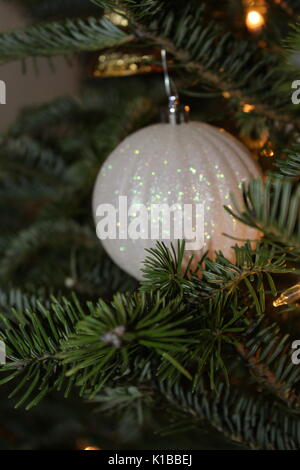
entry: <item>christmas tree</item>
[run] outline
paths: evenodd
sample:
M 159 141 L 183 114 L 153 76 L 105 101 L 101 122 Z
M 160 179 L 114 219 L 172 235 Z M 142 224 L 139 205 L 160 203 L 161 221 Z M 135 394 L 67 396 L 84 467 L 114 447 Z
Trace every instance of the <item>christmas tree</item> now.
M 299 54 L 300 47 L 299 6 L 298 0 L 239 0 L 235 1 L 181 0 L 19 0 L 18 5 L 31 16 L 29 27 L 0 33 L 0 64 L 21 59 L 28 70 L 36 57 L 65 56 L 67 61 L 79 61 L 84 74 L 80 97 L 62 97 L 41 106 L 26 108 L 0 139 L 1 234 L 0 239 L 0 337 L 3 356 L 0 370 L 1 400 L 0 449 L 78 449 L 93 448 L 146 449 L 298 449 L 300 445 L 300 370 L 297 349 L 300 343 L 299 300 L 300 239 Z M 212 125 L 230 132 L 249 149 L 247 168 L 260 168 L 265 176 L 249 178 L 231 189 L 234 196 L 220 202 L 212 239 L 223 240 L 215 253 L 202 250 L 201 258 L 187 263 L 184 240 L 169 246 L 160 240 L 145 252 L 141 282 L 126 273 L 133 259 L 126 258 L 125 271 L 113 261 L 97 237 L 92 208 L 92 193 L 100 167 L 119 144 L 135 132 L 159 122 L 170 94 L 176 111 L 178 97 L 189 111 L 191 121 L 204 122 L 202 140 L 211 139 L 206 157 L 214 164 L 214 149 L 226 171 L 203 168 L 198 181 L 212 187 L 210 194 L 219 194 L 224 176 L 236 173 L 236 141 L 217 143 L 210 134 Z M 222 234 L 224 217 L 255 236 L 231 237 Z M 186 123 L 164 124 L 179 135 Z M 228 163 L 221 161 L 225 147 Z M 129 181 L 116 181 L 123 189 Z M 122 161 L 125 176 L 128 161 Z M 196 168 L 187 168 L 193 177 Z M 161 167 L 165 159 L 162 145 Z

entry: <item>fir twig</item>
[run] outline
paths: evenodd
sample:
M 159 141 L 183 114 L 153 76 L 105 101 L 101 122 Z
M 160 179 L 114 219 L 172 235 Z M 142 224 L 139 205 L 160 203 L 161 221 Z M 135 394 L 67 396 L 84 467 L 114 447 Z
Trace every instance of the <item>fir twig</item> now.
M 31 26 L 29 27 L 9 32 L 4 32 L 0 34 L 0 63 L 17 59 L 21 59 L 31 56 L 47 56 L 62 55 L 74 52 L 93 50 L 97 50 L 122 44 L 132 40 L 132 37 L 127 35 L 105 18 L 101 19 L 92 17 L 88 19 L 68 19 L 64 21 Z

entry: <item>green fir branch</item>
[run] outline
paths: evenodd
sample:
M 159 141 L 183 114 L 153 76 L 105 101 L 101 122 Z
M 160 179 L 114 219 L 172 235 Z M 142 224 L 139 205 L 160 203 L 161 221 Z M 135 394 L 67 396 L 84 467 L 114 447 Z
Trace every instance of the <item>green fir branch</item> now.
M 8 245 L 4 253 L 0 262 L 0 278 L 7 281 L 13 278 L 15 273 L 25 265 L 32 259 L 40 252 L 51 247 L 55 249 L 61 245 L 70 244 L 73 246 L 79 246 L 91 249 L 96 246 L 98 247 L 98 243 L 95 233 L 87 226 L 82 226 L 73 221 L 63 220 L 59 220 L 55 222 L 51 221 L 44 221 L 34 225 L 22 231 L 15 236 Z
M 256 380 L 260 386 L 283 402 L 290 408 L 294 410 L 298 410 L 300 406 L 300 397 L 296 390 L 300 380 L 300 369 L 291 360 L 292 353 L 290 336 L 287 334 L 282 334 L 278 325 L 275 323 L 268 325 L 265 318 L 261 318 L 258 322 L 249 325 L 245 332 L 244 342 L 236 345 L 236 349 L 245 362 L 248 364 L 250 373 Z
M 300 229 L 299 218 L 300 196 L 300 187 L 291 181 L 280 178 L 268 178 L 264 183 L 260 180 L 255 180 L 247 184 L 243 184 L 243 197 L 244 203 L 242 208 L 233 199 L 234 210 L 232 210 L 226 206 L 226 210 L 242 222 L 248 225 L 259 229 L 264 235 L 265 240 L 275 248 L 277 254 L 283 253 L 287 259 L 298 260 L 300 256 Z
M 205 256 L 200 260 L 196 271 L 189 271 L 191 259 L 184 270 L 181 265 L 184 254 L 184 241 L 178 242 L 177 255 L 173 248 L 173 253 L 161 242 L 157 242 L 156 247 L 150 250 L 144 264 L 144 276 L 146 280 L 141 282 L 141 289 L 145 291 L 155 289 L 160 289 L 170 294 L 181 292 L 188 303 L 198 302 L 200 298 L 208 300 L 223 293 L 227 296 L 232 296 L 234 301 L 243 298 L 248 306 L 252 304 L 259 315 L 265 311 L 265 292 L 266 288 L 271 290 L 272 295 L 276 295 L 276 289 L 271 276 L 273 274 L 283 274 L 292 271 L 287 269 L 284 255 L 277 256 L 276 249 L 265 242 L 259 242 L 254 249 L 249 241 L 242 246 L 234 246 L 233 251 L 235 255 L 235 263 L 225 258 L 221 252 L 216 253 L 216 259 L 212 260 Z
M 285 41 L 289 51 L 298 53 L 300 49 L 300 23 L 296 24 L 293 24 L 291 25 L 292 31 L 289 36 Z
M 34 310 L 30 309 L 23 311 L 13 310 L 13 316 L 9 317 L 2 313 L 0 318 L 2 329 L 0 336 L 5 343 L 8 362 L 0 368 L 2 377 L 0 381 L 1 385 L 18 379 L 18 383 L 10 394 L 9 398 L 17 398 L 16 409 L 26 403 L 26 410 L 34 407 L 52 390 L 63 390 L 67 397 L 72 386 L 73 378 L 66 380 L 65 375 L 66 369 L 57 355 L 60 350 L 60 343 L 66 339 L 82 315 L 82 311 L 76 298 L 72 304 L 65 299 L 60 303 L 52 298 L 51 307 L 47 309 L 38 301 Z
M 277 166 L 284 177 L 288 177 L 299 180 L 300 178 L 300 144 L 295 145 L 293 150 L 285 150 L 286 156 L 285 158 L 276 158 L 275 165 Z
M 204 5 L 188 4 L 187 6 L 180 3 L 176 11 L 166 7 L 168 3 L 155 15 L 148 14 L 141 18 L 130 7 L 126 8 L 126 1 L 124 8 L 132 22 L 138 38 L 143 37 L 166 49 L 186 71 L 192 75 L 194 82 L 197 76 L 200 84 L 214 91 L 218 90 L 222 93 L 227 92 L 235 110 L 240 114 L 241 104 L 248 103 L 255 106 L 255 115 L 264 119 L 267 123 L 272 122 L 289 123 L 293 115 L 293 124 L 299 127 L 300 123 L 295 114 L 295 108 L 292 104 L 289 95 L 283 89 L 288 83 L 289 87 L 296 74 L 295 71 L 284 69 L 281 55 L 263 51 L 258 51 L 256 47 L 243 40 L 237 41 L 231 33 L 226 32 L 214 21 L 206 21 Z M 133 2 L 137 10 L 143 7 Z
M 299 416 L 287 413 L 275 403 L 265 400 L 263 396 L 253 396 L 247 390 L 240 387 L 233 387 L 227 390 L 222 382 L 217 386 L 217 393 L 207 391 L 207 388 L 203 385 L 196 394 L 184 388 L 178 384 L 172 387 L 162 383 L 157 385 L 156 389 L 160 390 L 162 401 L 172 405 L 185 414 L 189 414 L 196 424 L 201 420 L 207 421 L 218 431 L 222 433 L 234 442 L 247 445 L 252 449 L 275 450 L 295 450 L 299 448 L 300 425 Z
M 97 50 L 123 44 L 133 39 L 105 18 L 95 18 L 91 17 L 87 19 L 68 19 L 63 21 L 30 26 L 26 28 L 0 33 L 0 63 L 18 59 L 22 59 L 31 56 L 51 56 L 68 54 L 73 52 Z

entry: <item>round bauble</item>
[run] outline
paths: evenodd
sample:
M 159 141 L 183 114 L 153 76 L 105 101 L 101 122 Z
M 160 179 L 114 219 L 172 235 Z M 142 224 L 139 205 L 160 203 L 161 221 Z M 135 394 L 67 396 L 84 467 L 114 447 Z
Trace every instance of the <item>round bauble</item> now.
M 193 214 L 193 230 L 203 231 L 203 243 L 193 250 L 195 260 L 199 260 L 206 250 L 213 257 L 216 250 L 221 250 L 228 259 L 234 260 L 234 253 L 231 247 L 236 243 L 224 233 L 238 239 L 257 239 L 261 235 L 258 231 L 239 222 L 226 212 L 223 206 L 231 204 L 231 194 L 238 203 L 242 202 L 240 187 L 242 182 L 261 176 L 261 171 L 249 152 L 238 140 L 223 130 L 204 123 L 191 122 L 178 125 L 164 124 L 157 124 L 146 127 L 127 137 L 112 153 L 104 163 L 97 178 L 93 196 L 93 210 L 97 226 L 97 234 L 102 240 L 104 247 L 115 263 L 137 279 L 142 279 L 141 268 L 146 255 L 145 249 L 154 247 L 156 242 L 154 238 L 164 240 L 167 245 L 174 241 L 177 223 L 180 219 L 173 218 L 173 229 L 159 234 L 149 226 L 149 230 L 145 232 L 145 224 L 138 227 L 137 216 L 145 216 L 144 212 L 134 208 L 144 207 L 150 213 L 154 205 L 165 204 L 165 207 L 203 205 L 205 218 L 199 213 L 201 224 L 197 225 Z M 187 250 L 186 257 L 190 256 L 192 250 Z

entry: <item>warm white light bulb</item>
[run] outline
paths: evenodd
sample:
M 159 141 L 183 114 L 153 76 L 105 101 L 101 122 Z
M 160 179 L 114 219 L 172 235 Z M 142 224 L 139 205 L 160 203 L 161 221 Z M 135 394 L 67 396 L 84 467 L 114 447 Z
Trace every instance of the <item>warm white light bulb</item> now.
M 273 306 L 276 307 L 284 305 L 296 303 L 300 298 L 300 283 L 299 283 L 295 285 L 286 290 L 273 302 Z
M 265 21 L 263 15 L 259 12 L 256 10 L 249 10 L 246 16 L 246 24 L 249 30 L 257 30 L 261 28 L 264 24 Z

